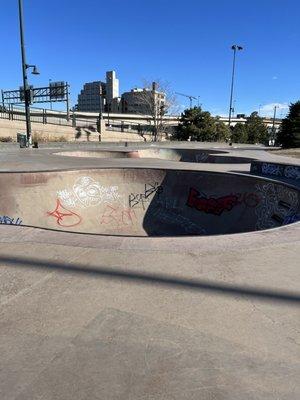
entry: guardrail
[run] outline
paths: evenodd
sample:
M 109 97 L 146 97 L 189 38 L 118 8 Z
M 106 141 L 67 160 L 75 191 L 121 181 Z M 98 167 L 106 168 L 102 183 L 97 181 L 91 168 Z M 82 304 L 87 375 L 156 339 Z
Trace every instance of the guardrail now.
M 99 121 L 99 117 L 97 114 L 91 115 L 85 115 L 84 117 L 78 113 L 74 112 L 70 112 L 69 118 L 65 112 L 54 111 L 35 107 L 31 107 L 30 112 L 32 123 L 50 124 L 55 125 L 85 128 L 89 128 L 91 127 L 96 128 Z M 137 133 L 143 136 L 152 134 L 153 128 L 150 123 L 144 124 L 134 121 L 126 121 L 113 119 L 110 115 L 110 118 L 106 117 L 105 122 L 106 130 L 112 131 L 133 133 Z M 24 121 L 26 120 L 24 108 L 11 105 L 5 108 L 0 106 L 0 118 L 12 121 Z

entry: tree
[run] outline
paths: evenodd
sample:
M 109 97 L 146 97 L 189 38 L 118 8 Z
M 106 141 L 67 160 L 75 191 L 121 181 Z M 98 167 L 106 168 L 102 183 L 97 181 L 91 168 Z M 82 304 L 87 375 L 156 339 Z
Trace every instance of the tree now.
M 233 128 L 231 138 L 232 142 L 237 143 L 247 143 L 248 141 L 248 134 L 246 125 L 240 122 L 238 122 Z
M 278 133 L 277 140 L 279 144 L 286 148 L 291 147 L 300 147 L 300 100 L 295 103 L 291 103 L 289 108 L 289 112 L 286 118 L 283 119 L 281 127 Z
M 250 116 L 250 117 L 247 118 L 246 124 L 245 124 L 248 137 L 247 142 L 253 144 L 258 143 L 262 143 L 266 142 L 269 136 L 268 130 L 266 125 L 264 124 L 263 119 L 259 116 L 257 112 L 252 112 Z
M 193 107 L 184 111 L 181 116 L 178 128 L 174 136 L 174 139 L 181 140 L 203 141 L 207 141 L 214 140 L 216 133 L 216 123 L 215 119 L 211 116 L 209 112 L 202 111 L 201 107 Z
M 144 89 L 136 92 L 136 103 L 139 103 L 140 113 L 149 116 L 148 119 L 152 127 L 153 140 L 156 141 L 162 138 L 163 134 L 167 134 L 170 129 L 166 115 L 176 108 L 176 97 L 170 88 L 170 84 L 168 82 L 158 79 L 154 82 L 144 81 Z
M 224 122 L 220 121 L 219 122 L 217 117 L 214 119 L 216 120 L 215 129 L 215 134 L 214 141 L 222 142 L 225 141 L 229 140 L 231 132 L 229 127 Z

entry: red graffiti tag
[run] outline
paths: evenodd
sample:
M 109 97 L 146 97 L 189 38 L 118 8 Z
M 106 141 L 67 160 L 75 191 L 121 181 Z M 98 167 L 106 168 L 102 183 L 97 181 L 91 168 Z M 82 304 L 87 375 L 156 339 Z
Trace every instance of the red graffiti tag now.
M 59 199 L 57 199 L 56 203 L 56 207 L 54 211 L 50 212 L 47 212 L 47 215 L 56 218 L 57 222 L 58 225 L 64 227 L 73 227 L 79 224 L 82 220 L 82 218 L 77 214 L 67 209 L 63 206 L 62 205 Z
M 133 209 L 127 208 L 114 207 L 110 205 L 106 205 L 106 206 L 100 221 L 100 224 L 106 224 L 113 225 L 121 227 L 125 227 L 134 224 L 136 220 L 136 215 Z
M 187 206 L 191 207 L 203 212 L 216 215 L 221 215 L 225 210 L 229 211 L 235 206 L 239 203 L 239 199 L 237 195 L 229 195 L 217 198 L 209 197 L 211 198 L 203 197 L 205 196 L 200 197 L 200 193 L 194 188 L 190 188 L 190 190 L 187 202 Z

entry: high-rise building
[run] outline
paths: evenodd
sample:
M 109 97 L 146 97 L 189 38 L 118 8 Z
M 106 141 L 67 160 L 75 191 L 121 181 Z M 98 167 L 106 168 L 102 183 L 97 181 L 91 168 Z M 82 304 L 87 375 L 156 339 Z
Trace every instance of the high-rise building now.
M 107 71 L 106 74 L 106 101 L 107 107 L 110 111 L 114 111 L 112 110 L 113 106 L 113 100 L 119 98 L 119 81 L 116 77 L 116 75 L 115 71 Z
M 101 109 L 104 110 L 105 102 L 106 88 L 106 84 L 100 81 L 85 83 L 83 88 L 78 96 L 78 103 L 77 107 L 78 111 L 87 112 L 100 112 Z
M 152 83 L 152 88 L 142 88 L 144 89 L 135 88 L 128 92 L 123 93 L 121 99 L 119 95 L 119 80 L 117 79 L 115 71 L 106 71 L 106 82 L 98 81 L 86 83 L 85 84 L 78 97 L 78 103 L 77 107 L 78 111 L 89 112 L 125 113 L 151 115 L 155 113 L 158 115 L 162 115 L 165 111 L 166 97 L 165 93 L 158 91 L 157 86 L 155 82 Z

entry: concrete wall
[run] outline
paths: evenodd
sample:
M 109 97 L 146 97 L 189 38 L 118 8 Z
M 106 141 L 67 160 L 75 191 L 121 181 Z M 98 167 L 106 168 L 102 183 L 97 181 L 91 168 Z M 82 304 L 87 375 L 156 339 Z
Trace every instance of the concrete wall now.
M 200 171 L 190 171 L 123 168 L 125 169 L 109 169 L 23 173 L 0 173 L 0 224 L 24 225 L 75 232 L 133 236 L 211 235 L 254 231 L 278 227 L 298 220 L 300 208 L 300 191 L 280 183 L 251 176 Z
M 57 141 L 61 140 L 68 141 L 99 141 L 99 135 L 96 130 L 96 126 L 92 125 L 89 127 L 78 127 L 76 128 L 65 126 L 37 123 L 32 123 L 32 132 L 33 136 L 37 136 L 39 141 Z M 7 137 L 11 137 L 15 142 L 17 137 L 17 133 L 21 133 L 26 131 L 26 126 L 24 121 L 12 121 L 4 119 L 0 119 L 0 138 Z M 102 127 L 102 134 L 101 141 L 105 142 L 108 141 L 139 141 L 144 142 L 144 139 L 140 135 L 133 133 L 106 131 L 103 125 Z

